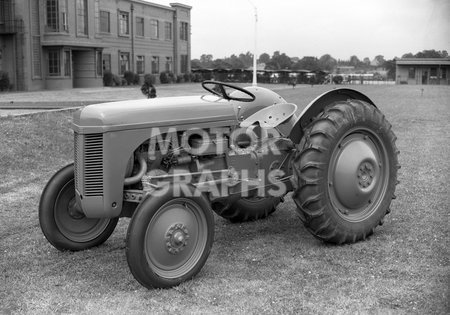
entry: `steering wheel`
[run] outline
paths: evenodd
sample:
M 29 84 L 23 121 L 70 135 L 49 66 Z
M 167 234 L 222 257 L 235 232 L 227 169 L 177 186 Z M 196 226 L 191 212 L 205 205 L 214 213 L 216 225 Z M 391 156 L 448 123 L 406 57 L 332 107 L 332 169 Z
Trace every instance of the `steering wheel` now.
M 256 98 L 254 94 L 248 91 L 243 88 L 233 85 L 218 81 L 202 81 L 202 87 L 206 90 L 211 93 L 227 100 L 232 100 L 244 102 L 253 102 Z M 239 91 L 247 95 L 249 97 L 238 97 L 232 96 L 227 92 L 226 88 Z

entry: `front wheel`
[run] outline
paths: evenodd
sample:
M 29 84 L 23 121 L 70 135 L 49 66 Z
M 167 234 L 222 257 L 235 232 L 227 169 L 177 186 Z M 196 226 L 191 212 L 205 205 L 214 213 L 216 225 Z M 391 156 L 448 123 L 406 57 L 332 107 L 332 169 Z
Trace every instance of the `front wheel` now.
M 196 194 L 193 188 L 189 187 L 190 194 L 185 193 L 181 196 L 174 192 L 179 191 L 172 186 L 165 194 L 150 196 L 143 200 L 135 211 L 129 225 L 127 235 L 127 260 L 131 271 L 136 280 L 147 288 L 166 288 L 178 285 L 182 282 L 192 278 L 201 270 L 209 255 L 214 239 L 214 218 L 208 202 L 200 195 Z
M 350 243 L 364 239 L 373 232 L 376 226 L 383 223 L 384 217 L 390 211 L 389 207 L 394 195 L 397 182 L 398 158 L 398 151 L 395 145 L 396 138 L 384 116 L 376 107 L 362 101 L 350 100 L 345 102 L 337 102 L 327 107 L 307 128 L 293 162 L 294 166 L 294 183 L 296 187 L 293 197 L 297 205 L 301 220 L 312 234 L 322 240 L 335 243 Z
M 58 171 L 48 182 L 41 196 L 39 207 L 39 219 L 42 232 L 50 243 L 56 248 L 60 250 L 70 250 L 75 251 L 87 249 L 101 244 L 105 242 L 113 232 L 118 222 L 118 218 L 106 218 L 98 219 L 86 217 L 76 204 L 75 199 L 74 166 L 72 163 Z

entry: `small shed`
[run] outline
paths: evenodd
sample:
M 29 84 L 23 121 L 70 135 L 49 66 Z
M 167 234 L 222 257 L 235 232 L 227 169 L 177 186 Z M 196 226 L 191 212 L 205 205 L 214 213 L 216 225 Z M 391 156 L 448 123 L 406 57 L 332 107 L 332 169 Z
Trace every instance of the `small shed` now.
M 434 85 L 449 85 L 450 83 L 449 77 L 450 73 L 450 57 L 444 58 L 404 58 L 396 60 L 396 84 L 406 84 L 425 85 L 429 84 Z

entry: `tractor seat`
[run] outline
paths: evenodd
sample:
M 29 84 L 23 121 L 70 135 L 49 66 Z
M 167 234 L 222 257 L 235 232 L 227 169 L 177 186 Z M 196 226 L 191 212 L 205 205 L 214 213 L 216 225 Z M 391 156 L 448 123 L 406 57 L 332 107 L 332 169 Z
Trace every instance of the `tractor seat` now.
M 293 116 L 297 109 L 297 105 L 290 103 L 278 103 L 262 109 L 255 113 L 250 116 L 240 123 L 240 127 L 248 127 L 256 123 L 259 123 L 260 127 L 266 129 L 274 128 L 281 124 Z

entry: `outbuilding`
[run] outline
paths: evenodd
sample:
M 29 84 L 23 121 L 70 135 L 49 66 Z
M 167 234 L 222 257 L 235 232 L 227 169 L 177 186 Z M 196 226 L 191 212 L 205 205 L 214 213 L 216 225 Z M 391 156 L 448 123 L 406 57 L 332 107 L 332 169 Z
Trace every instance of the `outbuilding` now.
M 432 85 L 449 85 L 450 83 L 449 77 L 450 69 L 450 56 L 445 58 L 404 58 L 396 60 L 396 82 L 397 84 Z

